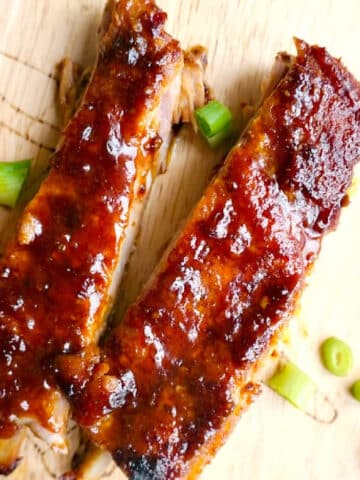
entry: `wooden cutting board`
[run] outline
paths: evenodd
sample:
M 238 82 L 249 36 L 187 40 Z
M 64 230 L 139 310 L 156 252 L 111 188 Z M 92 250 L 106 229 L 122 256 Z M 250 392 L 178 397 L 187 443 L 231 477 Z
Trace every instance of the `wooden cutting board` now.
M 243 417 L 229 440 L 202 476 L 203 480 L 355 480 L 360 478 L 360 406 L 347 393 L 348 386 L 360 375 L 360 193 L 355 183 L 350 207 L 344 210 L 338 230 L 327 238 L 303 299 L 300 315 L 293 323 L 291 340 L 286 353 L 311 375 L 340 413 L 336 422 L 330 425 L 319 424 L 295 409 L 264 387 L 264 393 Z M 276 53 L 280 50 L 293 51 L 292 37 L 297 36 L 326 46 L 334 54 L 343 58 L 344 62 L 356 76 L 360 79 L 360 1 L 354 0 L 158 0 L 169 15 L 168 29 L 187 46 L 200 43 L 209 47 L 209 78 L 218 98 L 230 106 L 238 123 L 242 101 L 253 102 L 258 100 L 262 78 L 268 73 Z M 96 31 L 103 5 L 102 0 L 0 0 L 0 160 L 34 158 L 30 183 L 46 165 L 50 149 L 55 146 L 58 135 L 58 120 L 54 103 L 55 91 L 54 66 L 65 54 L 86 65 L 93 61 L 96 47 Z M 135 254 L 132 258 L 122 287 L 119 312 L 134 298 L 159 258 L 166 244 L 201 193 L 223 152 L 211 153 L 199 138 L 185 129 L 178 140 L 168 172 L 157 179 L 147 208 Z M 349 378 L 339 379 L 328 375 L 319 362 L 318 350 L 321 340 L 331 335 L 340 336 L 351 345 L 355 354 L 355 367 Z M 10 478 L 47 480 L 58 461 L 43 445 L 36 444 L 29 434 L 25 464 Z M 0 209 L 0 226 L 4 234 L 8 212 Z M 123 479 L 121 472 L 114 471 L 110 479 Z

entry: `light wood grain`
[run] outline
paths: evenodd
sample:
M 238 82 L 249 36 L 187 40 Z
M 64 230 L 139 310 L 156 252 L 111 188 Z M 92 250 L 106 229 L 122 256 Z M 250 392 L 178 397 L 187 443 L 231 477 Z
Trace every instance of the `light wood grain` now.
M 354 187 L 351 206 L 343 212 L 339 229 L 325 240 L 322 253 L 303 298 L 300 322 L 294 323 L 292 340 L 287 353 L 309 372 L 339 410 L 339 418 L 332 426 L 320 425 L 292 408 L 265 388 L 263 394 L 242 419 L 226 445 L 203 474 L 203 480 L 305 480 L 355 480 L 360 478 L 360 407 L 346 392 L 353 379 L 360 378 L 360 293 L 360 192 Z M 359 32 L 360 16 L 360 2 L 356 0 L 180 0 L 159 0 L 160 5 L 169 13 L 169 30 L 183 42 L 184 47 L 200 42 L 209 48 L 209 76 L 219 99 L 230 105 L 237 120 L 240 115 L 241 101 L 254 101 L 258 98 L 261 80 L 270 69 L 275 53 L 280 50 L 292 50 L 292 35 L 327 46 L 334 55 L 342 56 L 346 65 L 360 78 Z M 49 147 L 55 146 L 57 135 L 57 116 L 54 106 L 55 82 L 53 76 L 54 66 L 66 53 L 84 64 L 94 60 L 97 26 L 104 3 L 97 0 L 0 0 L 0 159 L 7 160 L 34 157 L 33 179 L 46 164 Z M 157 261 L 166 244 L 201 193 L 222 153 L 213 154 L 190 132 L 185 130 L 178 142 L 168 172 L 157 179 L 148 205 L 136 251 L 123 283 L 119 300 L 118 316 L 136 295 Z M 355 353 L 355 367 L 348 379 L 340 380 L 327 374 L 319 362 L 318 347 L 321 340 L 328 335 L 338 335 L 350 343 Z M 12 478 L 44 480 L 49 478 L 32 443 L 29 439 L 26 462 Z M 0 210 L 0 223 L 5 229 L 7 213 Z M 112 479 L 122 479 L 120 472 L 113 472 Z M 49 452 L 47 456 L 50 464 L 56 463 Z

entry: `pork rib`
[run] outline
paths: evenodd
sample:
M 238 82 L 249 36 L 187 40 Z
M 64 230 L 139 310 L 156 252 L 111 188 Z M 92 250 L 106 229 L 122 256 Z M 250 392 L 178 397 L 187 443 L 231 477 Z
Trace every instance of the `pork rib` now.
M 177 115 L 184 59 L 179 43 L 164 31 L 165 14 L 150 0 L 108 0 L 100 32 L 100 44 L 98 61 L 80 107 L 64 132 L 59 146 L 51 161 L 51 171 L 20 219 L 16 237 L 10 241 L 0 262 L 0 439 L 8 439 L 9 455 L 6 455 L 6 442 L 2 440 L 1 472 L 7 472 L 17 463 L 12 446 L 22 425 L 28 424 L 51 445 L 61 451 L 66 451 L 65 434 L 69 407 L 58 389 L 50 365 L 53 357 L 61 353 L 74 352 L 97 341 L 117 287 L 120 274 L 128 253 L 133 221 L 139 212 L 152 178 L 165 158 L 170 137 L 173 112 Z
M 94 347 L 86 349 L 77 357 L 61 357 L 58 362 L 59 375 L 73 405 L 75 417 L 95 443 L 111 452 L 118 465 L 134 480 L 195 478 L 226 438 L 234 422 L 258 391 L 255 382 L 257 369 L 262 365 L 278 335 L 292 314 L 304 285 L 305 276 L 318 254 L 322 238 L 325 233 L 335 228 L 360 152 L 360 85 L 338 60 L 329 55 L 325 49 L 296 40 L 298 53 L 284 77 L 265 101 L 236 146 L 229 155 L 225 165 L 206 191 L 156 273 L 136 303 L 129 309 L 122 322 L 106 340 L 101 351 Z

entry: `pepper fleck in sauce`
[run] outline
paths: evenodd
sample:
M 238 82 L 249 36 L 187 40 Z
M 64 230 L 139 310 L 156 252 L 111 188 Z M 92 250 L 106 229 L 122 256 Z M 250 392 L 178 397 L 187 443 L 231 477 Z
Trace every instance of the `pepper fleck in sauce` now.
M 256 391 L 246 377 L 270 349 L 270 344 L 294 310 L 298 297 L 304 286 L 304 278 L 318 253 L 323 235 L 336 226 L 342 203 L 352 179 L 353 168 L 360 155 L 360 86 L 341 64 L 323 49 L 297 41 L 298 55 L 288 72 L 263 105 L 238 144 L 230 154 L 224 167 L 206 191 L 156 276 L 139 299 L 128 311 L 122 323 L 107 339 L 99 358 L 84 351 L 78 370 L 71 367 L 73 358 L 60 360 L 63 384 L 74 391 L 72 397 L 76 418 L 88 431 L 93 440 L 111 451 L 116 461 L 132 479 L 159 479 L 194 478 L 199 467 L 220 445 L 227 433 L 228 420 L 239 411 L 243 396 L 249 396 Z
M 99 59 L 80 109 L 65 131 L 59 147 L 51 160 L 52 168 L 40 191 L 26 209 L 20 223 L 17 237 L 9 244 L 0 264 L 0 437 L 6 438 L 13 435 L 20 419 L 32 419 L 50 432 L 60 432 L 66 429 L 66 411 L 58 412 L 60 397 L 51 368 L 51 361 L 57 354 L 74 352 L 96 341 L 103 325 L 108 306 L 111 281 L 119 260 L 124 233 L 135 196 L 134 185 L 138 178 L 143 179 L 154 166 L 160 141 L 150 141 L 158 136 L 159 118 L 154 113 L 159 105 L 162 94 L 182 68 L 183 56 L 179 44 L 164 32 L 163 25 L 166 17 L 152 1 L 110 2 L 106 10 L 102 27 Z

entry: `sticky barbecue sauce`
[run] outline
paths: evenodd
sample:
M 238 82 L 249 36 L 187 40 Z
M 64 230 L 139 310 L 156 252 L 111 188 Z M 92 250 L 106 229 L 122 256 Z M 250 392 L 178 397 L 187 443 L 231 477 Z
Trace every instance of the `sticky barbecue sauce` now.
M 163 26 L 166 16 L 151 2 L 138 2 L 124 7 L 124 3 L 109 2 L 102 27 L 99 59 L 80 109 L 65 130 L 59 146 L 51 161 L 51 170 L 39 192 L 26 209 L 20 223 L 17 236 L 9 245 L 0 262 L 0 437 L 11 437 L 17 429 L 18 419 L 32 419 L 50 432 L 59 433 L 66 431 L 66 407 L 62 404 L 54 376 L 54 360 L 58 354 L 73 353 L 94 342 L 102 328 L 107 307 L 112 276 L 117 264 L 125 227 L 134 198 L 134 183 L 137 178 L 146 175 L 153 165 L 157 152 L 156 144 L 150 149 L 146 147 L 152 138 L 157 138 L 158 117 L 151 123 L 148 116 L 159 104 L 159 97 L 164 87 L 181 67 L 183 59 L 179 44 L 164 32 Z
M 132 306 L 116 331 L 108 338 L 99 360 L 92 356 L 91 375 L 79 376 L 63 367 L 63 380 L 69 390 L 73 387 L 77 419 L 88 431 L 93 440 L 111 450 L 117 463 L 134 479 L 175 479 L 198 467 L 221 445 L 229 427 L 229 419 L 241 410 L 256 390 L 246 376 L 259 363 L 274 337 L 291 315 L 304 285 L 305 276 L 317 255 L 323 235 L 336 226 L 343 201 L 352 178 L 353 168 L 360 155 L 360 86 L 341 64 L 323 49 L 297 41 L 298 55 L 286 76 L 263 105 L 238 144 L 230 154 L 224 167 L 206 191 L 160 270 L 138 301 Z

